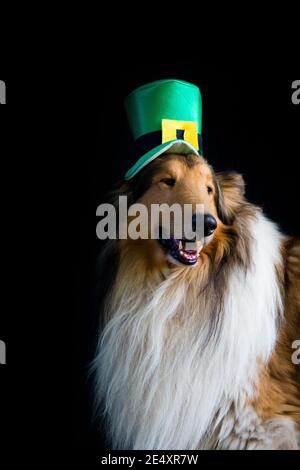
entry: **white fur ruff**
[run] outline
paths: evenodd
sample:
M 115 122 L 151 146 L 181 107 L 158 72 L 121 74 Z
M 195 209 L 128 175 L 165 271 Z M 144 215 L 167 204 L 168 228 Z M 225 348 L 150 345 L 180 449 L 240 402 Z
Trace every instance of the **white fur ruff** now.
M 239 267 L 234 267 L 230 274 L 221 313 L 222 322 L 219 334 L 205 345 L 211 312 L 209 300 L 202 294 L 197 295 L 190 284 L 183 280 L 178 282 L 183 270 L 172 271 L 164 280 L 148 283 L 144 278 L 143 285 L 134 285 L 134 273 L 128 273 L 128 281 L 121 290 L 114 289 L 108 305 L 110 319 L 100 337 L 98 352 L 93 365 L 96 376 L 96 397 L 103 405 L 113 448 L 148 449 L 164 449 L 243 448 L 244 443 L 235 444 L 227 437 L 237 432 L 235 416 L 243 410 L 246 414 L 246 399 L 253 397 L 253 385 L 257 377 L 257 358 L 265 364 L 273 350 L 276 336 L 276 319 L 282 310 L 281 297 L 276 274 L 275 264 L 281 262 L 280 248 L 281 236 L 277 228 L 258 212 L 256 219 L 251 222 L 251 257 L 253 264 L 246 274 Z M 244 423 L 239 422 L 242 436 L 244 426 L 249 434 L 252 425 L 254 434 L 260 432 L 257 418 L 253 410 L 248 410 Z

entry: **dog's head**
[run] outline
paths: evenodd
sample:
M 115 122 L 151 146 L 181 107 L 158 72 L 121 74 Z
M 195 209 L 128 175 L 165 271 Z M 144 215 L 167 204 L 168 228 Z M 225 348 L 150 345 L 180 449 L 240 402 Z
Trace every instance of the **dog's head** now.
M 184 215 L 184 205 L 190 205 L 191 210 L 190 219 L 191 226 L 194 227 L 198 216 L 202 222 L 202 236 L 187 240 L 184 236 L 179 238 L 171 235 L 167 239 L 163 234 L 163 228 L 159 227 L 159 235 L 157 240 L 149 240 L 148 249 L 152 256 L 173 264 L 189 266 L 196 266 L 201 252 L 205 251 L 222 233 L 224 227 L 232 224 L 244 199 L 244 182 L 241 175 L 234 173 L 224 173 L 216 174 L 203 158 L 193 155 L 184 156 L 172 154 L 159 157 L 137 174 L 129 183 L 128 191 L 131 195 L 131 201 L 143 204 L 151 213 L 151 206 L 164 204 L 171 208 L 174 204 L 182 206 Z M 201 213 L 197 214 L 197 209 L 201 204 Z

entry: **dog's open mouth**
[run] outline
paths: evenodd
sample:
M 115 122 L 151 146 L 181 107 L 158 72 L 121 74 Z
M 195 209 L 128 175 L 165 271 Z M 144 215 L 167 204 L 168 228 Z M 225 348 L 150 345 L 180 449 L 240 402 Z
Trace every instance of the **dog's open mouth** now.
M 166 239 L 159 237 L 158 240 L 159 243 L 165 252 L 169 255 L 176 261 L 182 264 L 190 266 L 196 265 L 198 261 L 201 249 L 203 245 L 200 241 L 195 241 L 181 240 L 171 237 L 168 239 Z

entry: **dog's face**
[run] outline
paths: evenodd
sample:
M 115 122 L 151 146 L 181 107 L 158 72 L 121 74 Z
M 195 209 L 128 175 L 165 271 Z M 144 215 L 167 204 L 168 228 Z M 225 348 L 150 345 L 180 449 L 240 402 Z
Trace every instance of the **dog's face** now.
M 232 190 L 232 204 L 226 209 L 223 196 L 218 180 L 213 171 L 204 159 L 194 155 L 182 156 L 173 154 L 160 156 L 140 172 L 133 185 L 134 200 L 145 205 L 150 213 L 151 205 L 156 204 L 165 204 L 169 206 L 179 204 L 182 208 L 187 204 L 192 205 L 192 219 L 197 218 L 197 204 L 202 206 L 201 214 L 203 227 L 202 237 L 196 237 L 192 240 L 184 238 L 178 239 L 171 235 L 167 240 L 162 235 L 161 231 L 158 240 L 149 240 L 148 248 L 153 257 L 158 257 L 174 264 L 188 266 L 196 266 L 202 250 L 211 243 L 223 224 L 229 223 L 230 211 L 233 207 L 235 195 Z

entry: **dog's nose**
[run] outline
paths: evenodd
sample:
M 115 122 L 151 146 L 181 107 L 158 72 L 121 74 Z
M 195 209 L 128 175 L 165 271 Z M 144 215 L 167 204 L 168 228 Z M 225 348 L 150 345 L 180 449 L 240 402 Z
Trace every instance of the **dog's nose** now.
M 204 236 L 206 237 L 210 235 L 216 230 L 217 226 L 217 222 L 215 218 L 210 214 L 205 214 L 204 217 Z
M 204 214 L 204 217 L 202 214 L 200 220 L 203 221 L 203 232 L 205 237 L 206 237 L 212 234 L 215 230 L 217 226 L 217 222 L 215 218 L 210 214 Z M 196 223 L 197 219 L 199 216 L 199 214 L 194 214 L 192 218 L 192 227 L 195 232 L 197 227 Z

